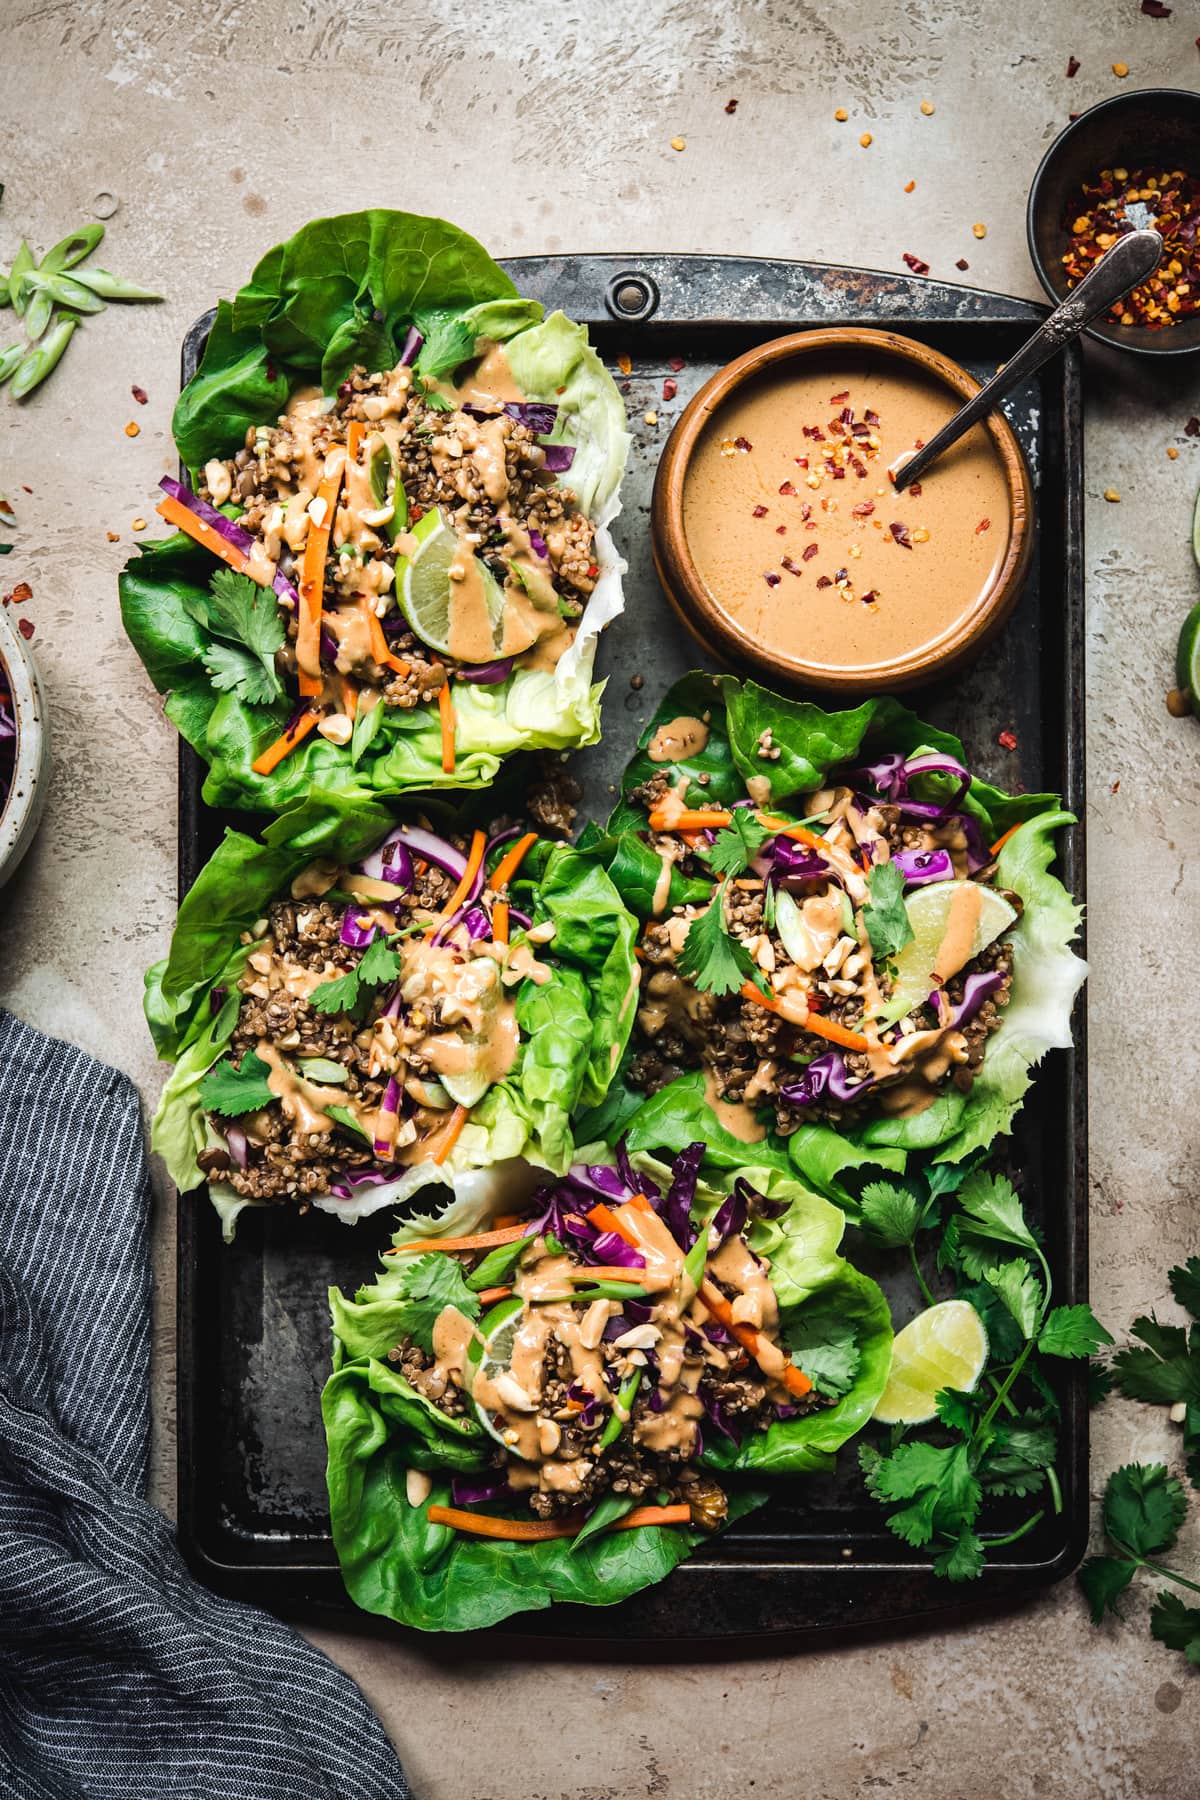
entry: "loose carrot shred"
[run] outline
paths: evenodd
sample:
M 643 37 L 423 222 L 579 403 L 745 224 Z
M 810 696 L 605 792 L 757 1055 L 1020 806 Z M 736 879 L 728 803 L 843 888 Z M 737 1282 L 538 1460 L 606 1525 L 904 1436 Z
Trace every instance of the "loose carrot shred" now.
M 529 831 L 516 841 L 509 849 L 488 878 L 488 885 L 496 892 L 500 892 L 512 879 L 527 853 L 537 841 L 537 834 Z
M 498 1214 L 493 1221 L 493 1228 L 498 1229 L 517 1224 L 522 1222 L 518 1214 L 512 1213 Z
M 308 734 L 317 724 L 322 715 L 319 711 L 310 709 L 263 752 L 251 765 L 253 772 L 263 775 L 269 774 Z
M 823 1018 L 811 1009 L 799 1028 L 846 1048 L 865 1051 L 870 1049 L 869 1040 L 864 1036 Z M 768 1011 L 780 1012 L 779 1000 L 774 995 L 766 995 L 751 981 L 746 981 L 740 990 L 742 997 L 758 1004 Z
M 734 1320 L 731 1304 L 707 1276 L 701 1283 L 700 1298 L 704 1305 L 724 1327 L 756 1360 L 760 1360 L 761 1341 L 759 1332 L 753 1326 Z M 791 1394 L 801 1397 L 810 1392 L 812 1384 L 807 1376 L 789 1361 L 781 1373 L 781 1378 Z
M 356 719 L 358 707 L 358 691 L 357 686 L 349 676 L 342 678 L 341 688 L 343 700 L 343 708 L 346 714 L 352 721 Z
M 357 463 L 359 451 L 365 432 L 365 426 L 361 421 L 351 420 L 347 428 L 347 463 Z
M 395 657 L 390 650 L 379 618 L 367 597 L 362 595 L 360 602 L 365 611 L 372 658 L 381 666 L 390 668 L 403 677 L 410 673 L 410 665 L 402 659 Z
M 995 857 L 1020 827 L 1021 821 L 1006 830 L 990 847 L 990 855 Z
M 516 1542 L 535 1542 L 575 1536 L 586 1521 L 583 1513 L 562 1517 L 556 1520 L 507 1520 L 458 1508 L 429 1504 L 426 1516 L 431 1523 L 442 1524 L 465 1533 Z M 633 1509 L 608 1529 L 633 1529 L 641 1527 L 683 1524 L 690 1522 L 690 1508 L 684 1503 L 661 1507 L 648 1506 Z
M 790 825 L 783 821 L 775 819 L 763 813 L 756 814 L 759 823 L 766 827 L 775 831 L 776 835 L 791 838 L 815 848 L 827 847 L 823 838 L 802 825 Z
M 438 694 L 438 706 L 440 718 L 441 738 L 441 766 L 444 773 L 453 773 L 456 765 L 456 749 L 455 744 L 456 714 L 448 676 Z
M 475 830 L 464 873 L 456 889 L 440 915 L 432 924 L 427 935 L 432 935 L 439 923 L 453 915 L 465 900 L 474 883 L 475 877 L 481 865 L 486 848 L 487 839 L 483 831 Z
M 406 1252 L 434 1250 L 452 1252 L 491 1248 L 516 1241 L 530 1232 L 530 1225 L 527 1221 L 519 1224 L 493 1229 L 483 1233 L 454 1238 L 432 1238 L 410 1242 L 386 1251 L 386 1255 L 396 1254 L 400 1249 Z
M 697 810 L 685 809 L 678 811 L 659 808 L 651 811 L 648 818 L 650 829 L 658 831 L 693 831 L 726 827 L 731 824 L 732 816 L 730 812 L 717 810 Z
M 228 541 L 173 496 L 163 496 L 156 509 L 160 515 L 240 573 L 244 571 L 248 560 L 244 552 Z
M 654 1210 L 646 1195 L 636 1192 L 629 1200 L 628 1205 L 639 1211 L 650 1213 Z
M 450 1121 L 447 1126 L 432 1160 L 435 1164 L 440 1165 L 446 1160 L 458 1139 L 467 1121 L 469 1109 L 462 1105 L 456 1105 Z
M 594 1206 L 586 1215 L 588 1221 L 597 1226 L 601 1231 L 612 1232 L 619 1236 L 632 1247 L 639 1249 L 640 1245 L 636 1234 L 620 1219 L 620 1212 L 601 1202 Z
M 514 1290 L 511 1286 L 497 1286 L 480 1291 L 477 1296 L 478 1300 L 485 1305 L 494 1303 L 512 1294 Z
M 509 907 L 506 901 L 495 901 L 492 911 L 492 934 L 494 942 L 504 944 L 509 943 Z
M 324 502 L 324 513 L 320 525 L 310 520 L 301 566 L 299 627 L 296 642 L 299 688 L 302 695 L 314 696 L 322 691 L 323 682 L 320 670 L 320 634 L 325 574 L 325 563 L 345 466 L 339 461 L 334 472 L 323 477 L 315 499 Z

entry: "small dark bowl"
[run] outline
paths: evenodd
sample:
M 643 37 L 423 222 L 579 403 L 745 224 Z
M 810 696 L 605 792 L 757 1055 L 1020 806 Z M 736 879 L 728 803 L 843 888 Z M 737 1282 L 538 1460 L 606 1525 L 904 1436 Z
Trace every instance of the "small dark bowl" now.
M 1061 261 L 1070 241 L 1064 222 L 1069 203 L 1085 181 L 1104 168 L 1181 168 L 1200 177 L 1200 94 L 1186 90 L 1155 88 L 1116 95 L 1084 112 L 1055 139 L 1041 161 L 1032 183 L 1027 206 L 1027 231 L 1030 254 L 1040 282 L 1053 303 L 1062 300 L 1069 291 Z M 1172 326 L 1159 329 L 1095 322 L 1086 334 L 1115 348 L 1150 355 L 1179 355 L 1200 350 L 1200 310 Z

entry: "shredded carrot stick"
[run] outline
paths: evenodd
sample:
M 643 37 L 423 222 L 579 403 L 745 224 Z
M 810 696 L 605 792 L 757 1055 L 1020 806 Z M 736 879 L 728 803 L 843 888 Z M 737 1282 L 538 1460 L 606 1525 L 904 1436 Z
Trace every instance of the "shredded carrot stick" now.
M 262 775 L 269 774 L 308 734 L 317 724 L 322 715 L 319 711 L 310 709 L 266 749 L 251 765 L 253 772 Z
M 579 1513 L 550 1520 L 507 1520 L 458 1508 L 429 1504 L 426 1515 L 430 1523 L 443 1524 L 465 1533 L 516 1542 L 536 1542 L 575 1536 L 586 1521 L 586 1515 Z M 690 1508 L 683 1503 L 661 1507 L 649 1506 L 635 1508 L 611 1526 L 612 1530 L 690 1523 Z
M 622 1530 L 651 1526 L 665 1526 L 690 1523 L 691 1517 L 690 1507 L 682 1502 L 660 1507 L 648 1506 L 633 1509 L 614 1523 L 609 1529 Z
M 477 1297 L 482 1304 L 491 1304 L 511 1295 L 514 1291 L 511 1286 L 497 1286 L 480 1291 Z
M 796 1022 L 799 1028 L 846 1048 L 864 1051 L 871 1049 L 869 1040 L 864 1036 L 823 1018 L 810 1009 L 805 1020 Z M 769 1011 L 778 1013 L 780 1009 L 779 999 L 773 995 L 766 995 L 751 981 L 746 981 L 740 990 L 742 997 L 756 1003 Z
M 640 1248 L 639 1240 L 634 1232 L 622 1222 L 619 1212 L 602 1202 L 594 1206 L 586 1215 L 588 1221 L 602 1231 L 611 1232 L 619 1236 L 632 1247 Z
M 492 934 L 494 942 L 504 944 L 509 943 L 509 907 L 506 901 L 496 901 L 493 906 L 492 913 Z
M 184 504 L 172 496 L 164 496 L 155 509 L 167 522 L 171 523 L 240 573 L 245 572 L 248 559 L 244 552 L 221 536 L 213 527 L 190 511 Z
M 462 1105 L 456 1105 L 432 1159 L 435 1164 L 440 1165 L 447 1159 L 459 1137 L 467 1121 L 469 1109 Z
M 334 472 L 323 476 L 314 501 L 325 503 L 320 525 L 310 518 L 302 560 L 299 590 L 301 602 L 296 643 L 299 688 L 302 695 L 313 696 L 321 693 L 323 684 L 320 668 L 320 634 L 325 574 L 325 563 L 345 466 L 339 458 Z
M 493 1229 L 483 1233 L 453 1238 L 444 1237 L 418 1240 L 395 1247 L 383 1253 L 388 1255 L 416 1250 L 421 1251 L 435 1250 L 451 1252 L 487 1249 L 514 1242 L 530 1233 L 530 1222 Z
M 627 1204 L 639 1211 L 650 1213 L 654 1210 L 648 1198 L 643 1193 L 634 1193 Z
M 391 652 L 380 620 L 367 596 L 360 596 L 360 603 L 364 610 L 366 619 L 372 658 L 380 665 L 391 669 L 402 676 L 410 674 L 410 665 L 402 659 L 398 658 Z
M 361 421 L 353 420 L 348 423 L 347 434 L 347 462 L 357 464 L 359 451 L 365 432 L 365 426 Z
M 497 1214 L 492 1223 L 494 1230 L 522 1223 L 520 1216 L 514 1213 Z
M 1019 830 L 1022 822 L 1018 822 L 1006 830 L 990 847 L 990 856 L 996 856 L 1013 835 Z
M 486 848 L 487 839 L 482 831 L 476 830 L 473 835 L 472 842 L 465 869 L 457 887 L 438 918 L 431 926 L 427 935 L 431 935 L 441 921 L 452 916 L 464 902 L 474 883 L 475 877 L 481 865 Z
M 537 834 L 529 831 L 513 843 L 492 872 L 488 879 L 488 885 L 494 892 L 500 892 L 513 878 L 525 856 L 537 841 Z
M 358 707 L 358 689 L 351 677 L 343 676 L 341 683 L 341 687 L 343 702 L 343 708 L 346 714 L 352 721 L 356 719 Z
M 656 808 L 649 813 L 649 828 L 656 831 L 693 831 L 726 827 L 732 823 L 732 814 L 728 811 L 683 809 L 678 811 L 664 808 Z
M 711 1280 L 705 1277 L 700 1286 L 700 1298 L 704 1306 L 735 1339 L 763 1366 L 761 1356 L 764 1345 L 759 1332 L 752 1326 L 735 1320 L 730 1303 Z M 811 1381 L 789 1360 L 779 1375 L 790 1392 L 799 1398 L 811 1391 Z
M 761 825 L 774 831 L 776 835 L 794 839 L 815 848 L 827 848 L 824 838 L 801 825 L 790 825 L 784 821 L 775 819 L 759 812 L 756 816 Z
M 448 676 L 438 694 L 438 704 L 441 732 L 441 766 L 444 773 L 453 773 L 456 764 L 455 741 L 456 720 L 454 704 Z

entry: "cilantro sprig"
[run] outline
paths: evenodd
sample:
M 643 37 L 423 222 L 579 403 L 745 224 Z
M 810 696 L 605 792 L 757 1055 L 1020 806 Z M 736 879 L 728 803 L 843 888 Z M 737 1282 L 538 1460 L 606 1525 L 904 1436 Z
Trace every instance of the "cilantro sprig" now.
M 1061 1511 L 1062 1497 L 1055 1470 L 1057 1403 L 1039 1358 L 1084 1358 L 1113 1339 L 1085 1305 L 1051 1306 L 1051 1271 L 1010 1180 L 985 1170 L 933 1165 L 905 1181 L 880 1181 L 867 1186 L 861 1198 L 859 1224 L 879 1248 L 906 1249 L 927 1305 L 937 1303 L 916 1248 L 922 1233 L 939 1230 L 937 1270 L 954 1278 L 954 1297 L 968 1300 L 982 1314 L 991 1354 L 979 1387 L 971 1393 L 944 1390 L 936 1396 L 937 1422 L 923 1429 L 933 1436 L 909 1437 L 898 1427 L 886 1449 L 863 1443 L 858 1454 L 869 1492 L 885 1507 L 889 1528 L 912 1547 L 931 1551 L 934 1572 L 951 1580 L 967 1580 L 981 1573 L 987 1553 L 1028 1534 L 1045 1515 L 1044 1505 L 1001 1536 L 985 1534 L 980 1520 L 989 1500 L 1047 1494 L 1055 1511 Z
M 186 609 L 195 622 L 213 638 L 203 652 L 204 665 L 218 690 L 231 691 L 248 704 L 269 704 L 280 698 L 284 690 L 273 659 L 285 641 L 285 628 L 275 592 L 226 567 L 213 573 L 208 594 L 194 593 L 185 600 Z
M 254 1051 L 244 1054 L 238 1067 L 229 1059 L 220 1060 L 205 1075 L 199 1086 L 199 1098 L 204 1109 L 223 1117 L 237 1117 L 247 1113 L 264 1109 L 275 1097 L 268 1083 L 270 1070 Z
M 379 936 L 371 941 L 357 965 L 345 974 L 319 984 L 309 996 L 309 1001 L 316 1011 L 327 1014 L 354 1011 L 366 988 L 376 987 L 396 981 L 400 970 L 399 952 L 392 948 L 385 937 Z
M 738 992 L 748 979 L 762 986 L 758 968 L 745 945 L 730 932 L 725 916 L 725 898 L 729 877 L 725 877 L 718 885 L 706 910 L 690 924 L 677 960 L 678 969 L 697 989 L 708 992 L 719 998 Z
M 742 874 L 759 854 L 767 840 L 775 834 L 760 823 L 749 808 L 741 807 L 733 811 L 731 825 L 718 831 L 711 846 L 699 846 L 696 853 L 720 875 L 733 876 Z
M 1168 1278 L 1173 1295 L 1193 1320 L 1191 1327 L 1161 1325 L 1153 1314 L 1136 1318 L 1130 1332 L 1136 1344 L 1120 1351 L 1112 1358 L 1111 1371 L 1115 1385 L 1124 1396 L 1153 1404 L 1183 1407 L 1183 1445 L 1191 1484 L 1200 1491 L 1200 1256 L 1170 1270 Z
M 913 938 L 914 934 L 904 902 L 904 877 L 899 868 L 891 862 L 874 865 L 867 877 L 869 900 L 863 911 L 863 917 L 874 954 L 879 958 L 891 957 Z
M 1089 1556 L 1080 1569 L 1077 1577 L 1089 1604 L 1093 1622 L 1100 1623 L 1107 1611 L 1118 1612 L 1117 1603 L 1140 1569 L 1148 1569 L 1199 1595 L 1200 1584 L 1157 1559 L 1174 1548 L 1189 1505 L 1183 1484 L 1160 1464 L 1129 1464 L 1117 1469 L 1108 1479 L 1102 1511 L 1103 1530 L 1116 1555 Z M 1193 1667 L 1200 1667 L 1200 1607 L 1188 1605 L 1168 1590 L 1159 1591 L 1151 1611 L 1151 1633 L 1157 1640 L 1182 1653 Z
M 408 1265 L 403 1274 L 403 1290 L 399 1298 L 404 1308 L 400 1323 L 404 1335 L 428 1353 L 433 1351 L 432 1332 L 438 1318 L 447 1307 L 453 1306 L 473 1322 L 480 1316 L 482 1305 L 478 1295 L 467 1285 L 461 1265 L 453 1255 L 435 1251 L 421 1256 Z

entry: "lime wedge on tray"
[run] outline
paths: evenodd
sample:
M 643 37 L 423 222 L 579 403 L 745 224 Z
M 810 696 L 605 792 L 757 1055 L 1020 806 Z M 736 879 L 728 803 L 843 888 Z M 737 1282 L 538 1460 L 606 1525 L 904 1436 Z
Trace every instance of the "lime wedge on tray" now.
M 424 644 L 441 655 L 450 655 L 450 611 L 453 586 L 449 573 L 450 566 L 461 559 L 464 551 L 455 532 L 448 526 L 437 508 L 432 508 L 416 523 L 411 534 L 417 541 L 412 555 L 398 558 L 396 568 L 396 599 L 411 629 Z M 496 638 L 501 628 L 504 604 L 502 590 L 484 564 L 478 564 L 484 582 L 494 640 L 489 659 L 500 656 Z
M 516 1294 L 502 1300 L 480 1320 L 477 1332 L 468 1351 L 467 1362 L 472 1371 L 472 1403 L 476 1416 L 487 1432 L 500 1444 L 505 1441 L 493 1415 L 474 1398 L 474 1380 L 480 1373 L 490 1380 L 509 1371 L 516 1334 L 525 1308 L 523 1300 Z
M 926 1309 L 895 1336 L 888 1382 L 872 1416 L 878 1422 L 886 1424 L 920 1424 L 936 1418 L 936 1394 L 943 1389 L 973 1391 L 987 1361 L 988 1341 L 983 1322 L 973 1306 L 962 1300 L 950 1300 Z
M 1185 697 L 1193 713 L 1200 713 L 1197 697 L 1200 692 L 1200 602 L 1188 614 L 1180 631 L 1176 660 L 1176 683 L 1181 695 Z M 1177 710 L 1182 715 L 1185 710 L 1181 699 Z
M 932 974 L 946 930 L 956 892 L 965 884 L 961 881 L 944 881 L 917 888 L 906 900 L 906 909 L 914 936 L 894 957 L 897 972 L 892 994 L 881 1011 L 881 1017 L 889 1023 L 903 1017 L 927 1000 L 933 988 Z M 980 910 L 968 962 L 1014 924 L 1018 916 L 1012 905 L 993 889 L 979 885 Z

